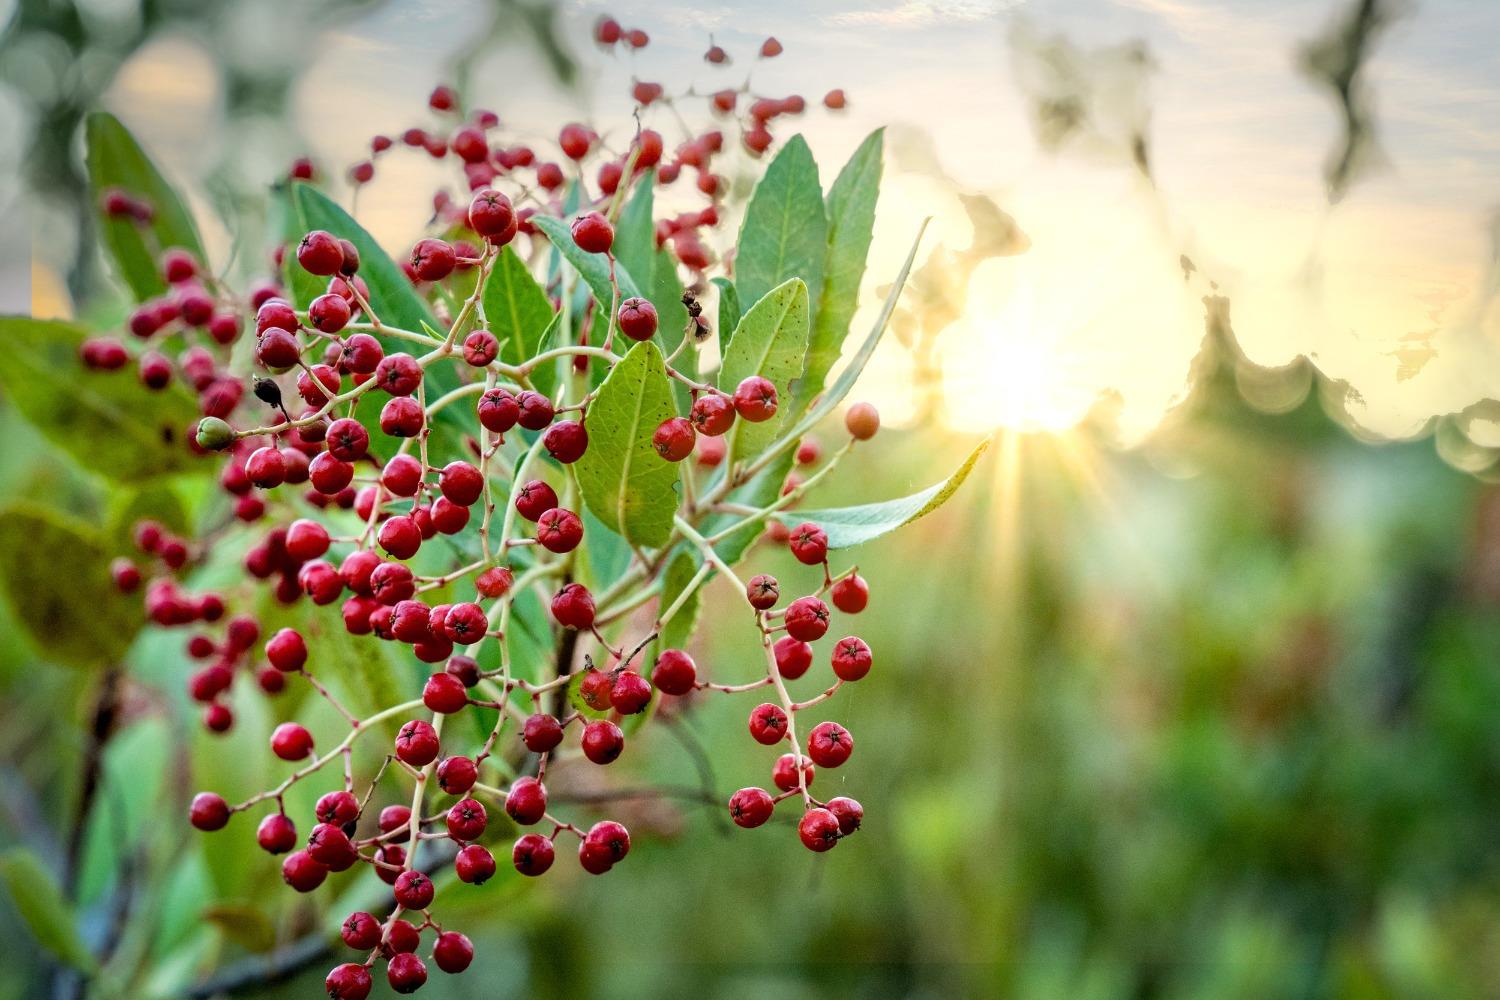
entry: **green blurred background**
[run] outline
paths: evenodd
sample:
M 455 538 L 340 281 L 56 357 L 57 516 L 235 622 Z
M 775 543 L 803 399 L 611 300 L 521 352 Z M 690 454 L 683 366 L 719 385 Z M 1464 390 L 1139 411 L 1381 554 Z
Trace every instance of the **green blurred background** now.
M 1444 439 L 1368 445 L 1345 429 L 1345 388 L 1300 365 L 1265 374 L 1245 360 L 1223 315 L 1210 311 L 1188 398 L 1142 447 L 1118 451 L 1090 424 L 1061 435 L 1002 432 L 972 479 L 942 512 L 856 553 L 873 598 L 855 628 L 875 648 L 875 671 L 841 695 L 837 715 L 859 740 L 851 765 L 817 778 L 865 804 L 865 828 L 829 855 L 809 855 L 785 821 L 749 833 L 728 827 L 722 803 L 736 787 L 764 782 L 774 754 L 745 739 L 742 700 L 706 699 L 644 733 L 606 779 L 585 770 L 557 780 L 577 816 L 602 815 L 596 796 L 637 834 L 629 861 L 595 879 L 565 861 L 537 882 L 503 872 L 482 889 L 446 885 L 437 904 L 446 923 L 473 937 L 479 957 L 464 977 L 433 976 L 423 997 L 555 996 L 1180 998 L 1500 996 L 1500 672 L 1500 492 L 1438 457 Z M 114 681 L 56 666 L 30 649 L 6 608 L 0 611 L 0 845 L 27 847 L 55 872 L 72 853 L 79 936 L 116 956 L 97 996 L 186 996 L 214 970 L 246 971 L 245 997 L 318 996 L 329 957 L 272 984 L 253 984 L 259 960 L 363 899 L 370 885 L 339 875 L 313 897 L 293 897 L 241 822 L 214 839 L 195 835 L 182 820 L 186 798 L 201 786 L 246 792 L 265 785 L 264 734 L 284 713 L 328 724 L 316 705 L 237 698 L 238 724 L 228 738 L 205 735 L 183 689 L 182 636 L 143 632 Z M 40 501 L 121 532 L 128 504 L 59 458 L 0 400 L 0 499 Z M 821 491 L 816 506 L 911 493 L 956 466 L 976 440 L 916 411 L 909 426 L 882 433 L 859 468 Z M 96 88 L 38 95 L 32 181 L 46 179 L 47 218 L 67 218 L 77 118 L 108 86 L 104 70 Z M 1 997 L 73 996 L 78 984 L 37 949 L 9 899 L 0 903 Z M 749 676 L 758 652 L 724 584 L 714 584 L 694 654 L 721 679 Z M 6 45 L 39 30 L 97 56 L 121 44 L 78 20 L 41 23 L 69 4 L 19 4 Z M 121 689 L 88 828 L 73 823 L 102 684 Z M 141 40 L 165 23 L 211 34 L 223 8 L 145 4 Z M 1240 395 L 1248 372 L 1294 385 L 1294 407 L 1268 415 Z M 279 115 L 286 95 L 230 85 L 224 114 Z M 750 555 L 752 569 L 811 584 L 811 572 L 765 546 Z M 66 276 L 75 291 L 98 287 L 97 259 L 85 237 Z M 548 8 L 500 4 L 499 14 L 549 39 Z M 48 565 L 6 566 L 12 600 Z M 233 580 L 232 550 L 203 570 L 204 582 Z M 357 16 L 342 4 L 307 5 L 312 22 Z M 221 176 L 218 191 L 233 205 L 258 197 Z M 819 688 L 821 667 L 793 688 L 803 698 Z M 414 692 L 423 672 L 412 660 L 401 680 Z M 339 684 L 361 686 L 355 662 Z

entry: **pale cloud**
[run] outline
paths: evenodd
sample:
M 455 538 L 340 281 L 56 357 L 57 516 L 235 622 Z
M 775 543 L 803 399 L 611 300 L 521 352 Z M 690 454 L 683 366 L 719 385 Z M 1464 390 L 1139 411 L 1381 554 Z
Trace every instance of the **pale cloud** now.
M 844 12 L 827 16 L 822 19 L 827 25 L 839 27 L 862 26 L 891 27 L 909 27 L 982 21 L 1019 7 L 1024 0 L 903 0 L 894 6 Z

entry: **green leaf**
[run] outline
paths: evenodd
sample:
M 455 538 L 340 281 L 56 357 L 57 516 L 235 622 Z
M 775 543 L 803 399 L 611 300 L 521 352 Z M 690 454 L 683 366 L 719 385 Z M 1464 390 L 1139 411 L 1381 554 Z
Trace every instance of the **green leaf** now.
M 614 292 L 610 280 L 610 268 L 606 255 L 584 252 L 572 239 L 569 223 L 557 218 L 537 215 L 531 220 L 547 237 L 555 248 L 580 274 L 598 302 L 606 308 L 612 307 Z M 615 269 L 615 276 L 619 286 L 621 299 L 642 294 L 639 284 L 631 277 L 631 273 L 617 259 Z
M 777 512 L 773 517 L 790 526 L 812 521 L 827 532 L 830 549 L 842 549 L 872 540 L 913 522 L 942 506 L 963 483 L 992 441 L 987 438 L 976 447 L 954 473 L 944 480 L 915 494 L 882 502 L 822 510 L 790 512 Z
M 193 468 L 208 469 L 189 449 L 185 437 L 200 415 L 188 390 L 176 382 L 159 391 L 147 390 L 131 370 L 104 372 L 88 370 L 78 360 L 79 347 L 88 335 L 85 329 L 63 321 L 38 320 L 27 317 L 0 317 L 0 338 L 6 346 L 0 353 L 0 385 L 20 413 L 44 435 L 88 470 L 121 481 L 136 482 Z
M 632 555 L 629 543 L 617 533 L 601 522 L 590 508 L 585 506 L 583 513 L 584 533 L 580 575 L 584 582 L 597 592 L 601 592 L 618 579 L 628 566 Z
M 553 396 L 560 379 L 560 366 L 568 363 L 568 358 L 559 358 L 549 363 L 545 363 L 531 373 L 531 381 L 536 390 L 549 398 Z M 562 314 L 558 312 L 553 314 L 551 319 L 541 335 L 534 356 L 564 345 L 564 328 L 562 322 Z
M 654 220 L 654 204 L 655 170 L 651 169 L 639 178 L 616 223 L 613 251 L 618 262 L 624 265 L 629 272 L 649 283 L 656 251 Z
M 669 356 L 675 353 L 687 333 L 688 312 L 682 301 L 684 287 L 678 274 L 676 258 L 668 248 L 662 247 L 655 255 L 651 277 L 650 298 L 658 313 L 659 324 L 657 338 L 665 354 Z M 674 363 L 676 370 L 690 378 L 697 379 L 698 353 L 695 347 L 690 346 L 676 356 Z M 692 404 L 691 389 L 674 379 L 673 390 L 682 412 L 686 412 Z
M 139 302 L 168 290 L 159 270 L 159 257 L 166 249 L 178 247 L 191 251 L 200 264 L 207 261 L 194 222 L 184 203 L 122 123 L 108 112 L 93 112 L 87 117 L 85 126 L 86 166 L 103 242 L 109 248 L 121 276 Z M 133 197 L 146 200 L 153 209 L 150 223 L 140 223 L 128 218 L 113 218 L 103 211 L 103 192 L 116 187 Z
M 778 498 L 795 459 L 795 451 L 787 448 L 749 481 L 734 489 L 726 499 L 729 503 L 754 508 L 763 508 L 774 502 Z M 715 550 L 726 563 L 734 566 L 761 535 L 764 526 L 757 522 L 734 531 L 714 545 Z M 739 515 L 719 515 L 709 520 L 706 525 L 707 533 L 715 533 L 740 520 Z
M 673 517 L 677 507 L 678 466 L 661 458 L 652 447 L 652 435 L 660 423 L 674 415 L 672 394 L 662 355 L 652 340 L 636 344 L 612 369 L 588 408 L 586 418 L 590 446 L 574 467 L 582 497 L 600 521 L 635 545 L 656 547 L 665 544 L 671 534 Z
M 691 552 L 682 548 L 671 558 L 664 575 L 659 606 L 663 611 L 674 603 L 699 570 L 700 564 Z M 679 648 L 685 644 L 694 631 L 701 606 L 701 588 L 690 596 L 674 616 L 661 630 L 660 643 L 663 648 Z
M 101 667 L 120 663 L 141 623 L 140 596 L 120 594 L 113 586 L 109 571 L 111 552 L 103 537 L 88 525 L 38 506 L 16 505 L 0 510 L 0 582 L 18 619 L 38 651 L 59 664 L 83 668 Z
M 723 360 L 718 378 L 719 389 L 731 393 L 747 377 L 759 375 L 775 384 L 781 404 L 770 419 L 757 423 L 736 419 L 727 442 L 731 469 L 736 462 L 755 458 L 776 438 L 787 417 L 791 398 L 790 385 L 801 374 L 809 333 L 809 293 L 807 285 L 799 278 L 791 278 L 764 296 L 742 317 Z
M 438 322 L 405 275 L 367 231 L 337 204 L 313 186 L 299 182 L 292 186 L 291 213 L 297 232 L 304 233 L 316 229 L 325 230 L 354 244 L 360 255 L 360 275 L 368 285 L 371 305 L 382 322 L 411 331 L 417 331 L 423 322 L 436 326 Z M 395 347 L 396 340 L 386 344 L 388 349 L 406 350 L 407 346 Z
M 206 907 L 201 914 L 204 919 L 220 928 L 224 935 L 250 952 L 260 954 L 270 951 L 275 946 L 276 936 L 275 929 L 269 918 L 258 907 L 246 902 L 225 902 Z
M 711 283 L 717 288 L 719 293 L 718 306 L 718 329 L 721 351 L 727 349 L 732 340 L 733 332 L 741 317 L 741 308 L 736 288 L 728 277 L 718 276 L 711 279 Z
M 792 277 L 801 278 L 808 288 L 811 302 L 821 299 L 828 230 L 817 166 L 804 139 L 799 135 L 792 138 L 770 164 L 751 197 L 737 242 L 735 283 L 740 301 L 753 303 Z
M 510 364 L 519 364 L 534 356 L 553 319 L 554 313 L 545 293 L 512 247 L 505 246 L 493 266 L 481 299 L 485 320 L 489 330 L 502 341 L 501 358 Z
M 62 890 L 46 866 L 29 849 L 13 848 L 0 857 L 0 873 L 9 891 L 16 910 L 40 945 L 60 960 L 85 973 L 93 973 L 97 967 L 96 961 L 80 941 L 75 915 L 65 900 Z
M 856 306 L 871 241 L 882 169 L 883 129 L 877 129 L 861 144 L 837 177 L 827 195 L 828 240 L 824 270 L 825 282 L 817 305 L 804 372 L 795 389 L 792 412 L 800 415 L 822 387 L 827 374 L 839 358 Z

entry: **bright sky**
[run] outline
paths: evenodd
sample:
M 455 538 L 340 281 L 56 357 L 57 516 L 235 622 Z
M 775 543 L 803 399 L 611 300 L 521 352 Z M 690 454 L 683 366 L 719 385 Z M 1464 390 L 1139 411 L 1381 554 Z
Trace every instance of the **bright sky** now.
M 1179 397 L 1202 332 L 1201 286 L 1184 286 L 1177 256 L 1184 251 L 1232 298 L 1236 331 L 1252 359 L 1277 364 L 1308 353 L 1327 374 L 1351 381 L 1365 401 L 1352 417 L 1374 434 L 1399 437 L 1420 431 L 1430 418 L 1500 394 L 1500 310 L 1489 235 L 1500 200 L 1500 5 L 1490 0 L 1427 0 L 1384 34 L 1367 69 L 1383 158 L 1334 209 L 1327 206 L 1321 167 L 1337 137 L 1338 109 L 1295 68 L 1296 46 L 1322 32 L 1343 3 L 1187 0 L 771 0 L 754 4 L 570 3 L 563 14 L 585 71 L 578 94 L 561 93 L 535 56 L 514 45 L 498 47 L 479 64 L 473 101 L 497 110 L 515 135 L 543 143 L 561 118 L 578 117 L 626 132 L 631 72 L 677 89 L 738 83 L 749 71 L 758 92 L 816 97 L 836 85 L 850 94 L 850 111 L 835 117 L 819 109 L 783 131 L 806 130 L 828 180 L 862 136 L 877 125 L 892 125 L 892 146 L 862 318 L 873 314 L 875 286 L 890 280 L 922 215 L 936 215 L 930 240 L 961 249 L 971 237 L 957 191 L 983 192 L 1013 216 L 1033 244 L 1025 255 L 988 261 L 975 272 L 967 313 L 942 338 L 940 352 L 954 423 L 1056 428 L 1076 422 L 1103 389 L 1121 393 L 1123 436 L 1137 438 Z M 296 118 L 311 151 L 326 164 L 344 165 L 361 156 L 369 135 L 424 122 L 424 98 L 456 50 L 483 28 L 487 3 L 403 0 L 319 34 L 297 29 L 294 0 L 278 0 L 293 27 L 279 30 L 250 4 L 235 30 L 241 58 L 274 72 L 290 60 L 312 61 L 296 92 Z M 160 42 L 125 69 L 109 101 L 181 177 L 215 166 L 217 89 L 212 59 L 191 40 Z M 1053 154 L 1039 150 L 1020 81 L 1034 65 L 1025 40 L 1057 35 L 1082 51 L 1098 111 L 1113 112 L 1093 146 Z M 438 176 L 419 153 L 393 159 L 360 202 L 360 217 L 397 250 L 416 235 Z M 590 23 L 604 10 L 653 38 L 642 54 L 602 56 L 586 43 Z M 1134 174 L 1112 125 L 1146 106 L 1156 191 Z M 899 396 L 908 369 L 893 350 L 870 373 Z M 738 61 L 727 70 L 700 60 L 710 32 Z M 1148 48 L 1153 71 L 1132 77 L 1125 46 L 1138 41 Z M 251 150 L 235 162 L 250 174 L 277 169 L 284 151 L 258 161 Z M 778 36 L 787 52 L 768 64 L 752 57 L 765 34 Z M 681 131 L 665 111 L 647 119 L 676 142 Z

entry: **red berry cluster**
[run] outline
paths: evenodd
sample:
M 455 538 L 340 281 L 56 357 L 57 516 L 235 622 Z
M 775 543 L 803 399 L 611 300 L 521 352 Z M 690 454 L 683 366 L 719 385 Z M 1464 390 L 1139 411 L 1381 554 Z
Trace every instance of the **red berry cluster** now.
M 314 228 L 273 253 L 273 263 L 320 290 L 301 302 L 270 281 L 237 298 L 189 255 L 169 248 L 159 259 L 168 294 L 139 307 L 127 324 L 141 351 L 109 338 L 86 342 L 82 360 L 93 368 L 120 369 L 134 353 L 145 384 L 163 388 L 179 375 L 199 394 L 195 448 L 224 456 L 218 481 L 233 516 L 198 540 L 178 539 L 151 522 L 138 526 L 149 619 L 164 627 L 191 627 L 189 689 L 214 733 L 234 723 L 227 697 L 242 666 L 267 695 L 304 680 L 346 720 L 340 734 L 322 734 L 288 721 L 270 733 L 270 752 L 292 767 L 280 783 L 236 804 L 204 791 L 190 805 L 194 827 L 219 831 L 237 814 L 267 807 L 255 835 L 296 892 L 313 892 L 332 874 L 367 866 L 392 887 L 387 913 L 350 913 L 341 936 L 363 959 L 339 965 L 326 978 L 330 997 L 357 1000 L 368 995 L 377 961 L 397 993 L 413 992 L 428 976 L 421 943 L 431 931 L 430 960 L 446 973 L 463 972 L 474 956 L 469 939 L 433 918 L 434 878 L 447 868 L 459 881 L 479 886 L 495 873 L 494 826 L 516 826 L 509 861 L 520 874 L 539 877 L 554 865 L 560 838 L 572 838 L 582 870 L 603 875 L 630 853 L 630 831 L 612 819 L 577 825 L 549 806 L 548 769 L 573 758 L 608 767 L 625 753 L 627 723 L 713 693 L 769 692 L 747 719 L 754 742 L 788 749 L 769 766 L 767 788 L 742 787 L 727 802 L 733 822 L 746 829 L 768 823 L 780 802 L 801 800 L 797 833 L 810 851 L 825 852 L 859 828 L 864 810 L 850 797 L 814 798 L 815 772 L 845 765 L 855 749 L 850 731 L 832 719 L 798 730 L 801 719 L 872 669 L 871 647 L 855 634 L 836 640 L 824 654 L 834 677 L 814 696 L 795 701 L 787 685 L 809 673 L 835 614 L 860 614 L 870 591 L 855 569 L 831 570 L 829 535 L 811 521 L 789 529 L 777 518 L 880 425 L 875 408 L 862 402 L 846 411 L 847 444 L 828 457 L 812 437 L 788 438 L 797 464 L 774 503 L 747 511 L 726 502 L 732 488 L 757 469 L 721 469 L 736 422 L 766 423 L 787 404 L 770 378 L 751 374 L 728 392 L 672 366 L 710 328 L 695 300 L 714 261 L 697 232 L 717 225 L 724 186 L 712 163 L 726 146 L 718 129 L 691 135 L 668 157 L 660 134 L 640 128 L 627 149 L 610 149 L 595 131 L 575 122 L 560 129 L 556 162 L 523 145 L 500 143 L 497 115 L 464 111 L 458 93 L 440 86 L 428 101 L 446 127 L 407 129 L 401 144 L 460 161 L 470 192 L 466 205 L 440 194 L 433 235 L 419 240 L 399 266 L 447 332 L 397 326 L 362 274 L 361 250 L 345 235 Z M 615 333 L 629 346 L 666 332 L 650 299 L 620 294 L 614 251 L 620 196 L 635 183 L 672 184 L 687 166 L 709 205 L 656 223 L 656 238 L 689 273 L 688 319 L 663 363 L 692 403 L 654 428 L 644 463 L 694 463 L 709 484 L 687 498 L 673 537 L 693 553 L 701 569 L 675 600 L 660 599 L 664 560 L 641 553 L 598 594 L 572 576 L 585 528 L 573 467 L 590 453 L 590 410 L 602 380 L 588 377 L 619 365 Z M 264 638 L 254 616 L 229 613 L 220 594 L 189 595 L 175 576 L 225 531 L 266 520 L 243 556 L 243 569 L 283 603 L 337 607 L 332 624 L 355 636 L 402 646 L 433 669 L 419 697 L 359 718 L 323 684 L 305 632 L 286 627 Z M 502 361 L 502 341 L 487 327 L 480 303 L 502 252 L 538 260 L 547 246 L 537 218 L 567 220 L 575 250 L 605 259 L 614 296 L 602 313 L 607 333 Z M 655 646 L 688 597 L 715 574 L 741 591 L 763 645 L 764 667 L 751 682 L 719 683 L 683 649 Z M 733 531 L 755 528 L 820 575 L 817 586 L 783 603 L 781 582 L 766 573 L 742 581 L 714 547 Z M 508 648 L 517 594 L 543 592 L 559 656 L 552 676 L 518 677 Z M 756 156 L 771 145 L 770 122 L 805 110 L 802 98 L 751 98 L 741 144 Z M 387 723 L 399 726 L 374 774 L 356 775 L 351 748 Z M 288 816 L 284 795 L 296 783 L 338 773 L 310 816 Z M 244 317 L 254 316 L 256 377 L 247 385 L 229 353 Z M 578 211 L 565 212 L 559 191 L 594 156 L 601 160 Z M 604 18 L 594 32 L 600 45 L 645 48 L 647 35 Z M 110 214 L 149 222 L 150 207 L 119 191 L 103 205 Z M 350 178 L 363 185 L 395 141 L 379 135 Z M 112 568 L 121 591 L 142 587 L 142 565 L 126 559 Z M 683 100 L 637 80 L 633 93 L 640 106 Z M 573 387 L 544 393 L 537 376 L 564 366 Z M 747 89 L 716 91 L 709 105 L 727 116 Z M 482 712 L 481 740 L 448 717 Z M 555 311 L 569 292 L 556 276 L 544 288 Z M 432 542 L 440 537 L 472 543 L 473 558 Z M 405 780 L 401 802 L 387 802 L 391 775 Z M 714 532 L 704 522 L 727 512 L 739 520 Z M 439 420 L 462 425 L 459 435 L 434 433 Z M 298 161 L 291 176 L 314 179 L 311 163 Z M 777 57 L 781 44 L 768 38 L 759 57 Z M 725 65 L 729 55 L 714 45 L 706 61 Z

